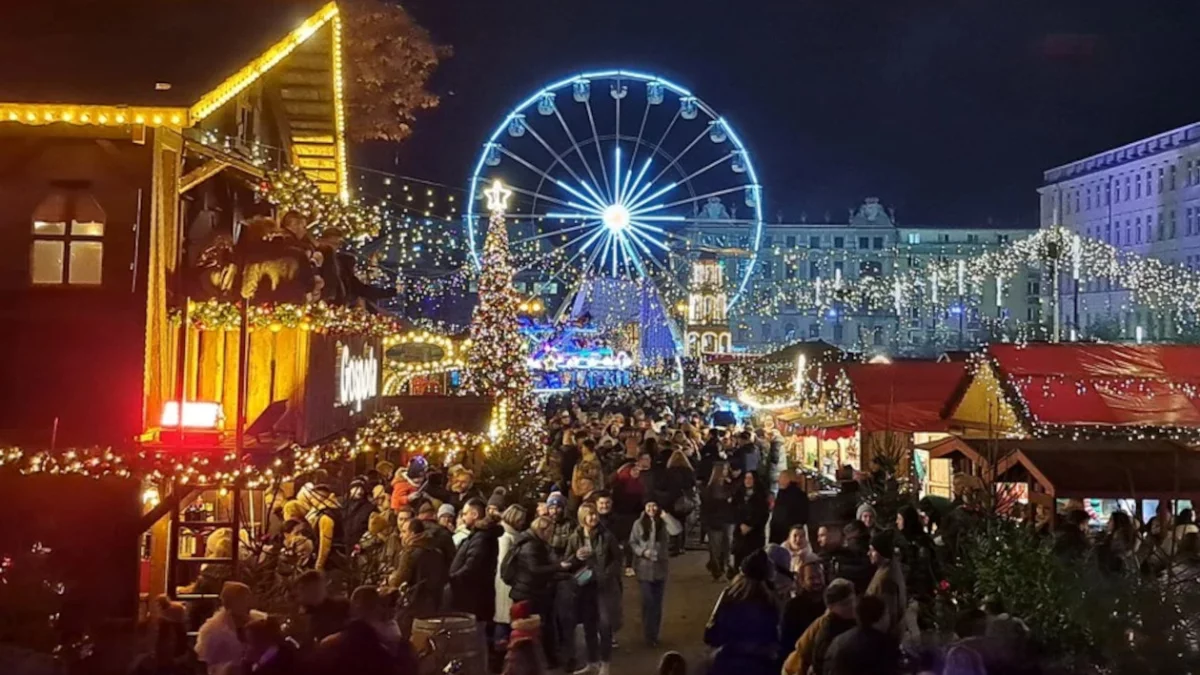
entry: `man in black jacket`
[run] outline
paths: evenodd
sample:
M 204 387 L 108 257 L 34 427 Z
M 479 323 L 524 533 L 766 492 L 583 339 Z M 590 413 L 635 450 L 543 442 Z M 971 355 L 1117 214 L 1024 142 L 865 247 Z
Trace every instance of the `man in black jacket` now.
M 859 599 L 855 611 L 857 626 L 835 638 L 829 646 L 825 659 L 825 675 L 893 675 L 899 672 L 899 646 L 897 640 L 888 633 L 889 619 L 887 609 L 883 600 L 875 596 L 865 596 Z
M 485 637 L 487 622 L 493 618 L 495 607 L 494 581 L 498 562 L 498 543 L 500 527 L 485 518 L 486 504 L 478 498 L 473 498 L 464 505 L 463 520 L 470 533 L 458 549 L 449 571 L 449 579 L 452 595 L 452 608 L 457 611 L 473 614 L 476 618 L 480 633 Z
M 807 525 L 809 517 L 809 501 L 807 493 L 797 484 L 794 474 L 790 471 L 783 471 L 779 476 L 779 486 L 771 516 L 769 530 L 769 543 L 782 544 L 786 539 L 792 527 L 796 525 Z

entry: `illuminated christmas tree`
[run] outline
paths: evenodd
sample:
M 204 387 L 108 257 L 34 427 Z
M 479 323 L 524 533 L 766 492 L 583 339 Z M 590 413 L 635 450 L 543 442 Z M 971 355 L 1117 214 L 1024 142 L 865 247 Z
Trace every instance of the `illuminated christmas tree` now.
M 497 402 L 493 423 L 498 435 L 506 439 L 526 443 L 535 441 L 540 417 L 532 392 L 531 382 L 526 363 L 528 346 L 518 328 L 518 313 L 519 299 L 513 287 L 513 271 L 508 258 L 508 237 L 503 215 L 511 192 L 498 181 L 485 192 L 489 203 L 490 221 L 482 253 L 481 272 L 478 282 L 478 303 L 473 312 L 470 333 L 471 343 L 467 356 L 467 389 L 474 393 L 495 398 Z

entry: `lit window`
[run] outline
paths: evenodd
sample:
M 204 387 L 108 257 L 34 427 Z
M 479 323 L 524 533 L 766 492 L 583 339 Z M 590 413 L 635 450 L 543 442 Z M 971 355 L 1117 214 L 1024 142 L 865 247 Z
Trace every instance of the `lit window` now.
M 32 239 L 30 257 L 30 278 L 34 285 L 100 285 L 102 281 L 105 217 L 102 209 L 91 195 L 76 191 L 56 191 L 47 196 L 35 209 L 32 220 Z

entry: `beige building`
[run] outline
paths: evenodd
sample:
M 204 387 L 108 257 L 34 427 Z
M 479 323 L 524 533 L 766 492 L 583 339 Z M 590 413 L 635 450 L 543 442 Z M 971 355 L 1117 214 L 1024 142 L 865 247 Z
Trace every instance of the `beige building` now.
M 1046 228 L 1058 223 L 1076 233 L 1111 244 L 1117 248 L 1192 268 L 1200 267 L 1200 123 L 1193 123 L 1044 171 L 1040 197 L 1040 225 Z M 1103 337 L 1107 339 L 1152 340 L 1171 338 L 1177 332 L 1167 316 L 1133 304 L 1128 292 L 1105 281 L 1081 279 L 1077 284 L 1067 273 L 1060 282 L 1060 313 L 1064 338 L 1072 335 Z

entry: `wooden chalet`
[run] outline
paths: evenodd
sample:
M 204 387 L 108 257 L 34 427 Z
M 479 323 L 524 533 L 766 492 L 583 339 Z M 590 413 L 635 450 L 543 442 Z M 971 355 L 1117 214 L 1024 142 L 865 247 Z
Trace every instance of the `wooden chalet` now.
M 378 324 L 345 307 L 300 304 L 289 312 L 260 310 L 243 287 L 225 299 L 200 302 L 193 272 L 215 237 L 237 242 L 253 218 L 281 216 L 261 189 L 275 172 L 292 170 L 333 204 L 349 201 L 342 92 L 341 21 L 337 5 L 293 0 L 132 0 L 116 3 L 47 0 L 8 8 L 0 25 L 0 324 L 0 468 L 0 489 L 8 502 L 0 517 L 0 554 L 38 541 L 63 552 L 84 541 L 94 556 L 84 574 L 103 576 L 107 584 L 92 601 L 110 617 L 134 617 L 139 549 L 144 563 L 139 587 L 144 596 L 178 591 L 208 559 L 180 542 L 219 527 L 258 527 L 265 519 L 261 493 L 245 486 L 292 471 L 274 453 L 336 438 L 364 422 L 379 405 L 383 335 Z M 137 532 L 150 533 L 141 547 L 135 545 Z

